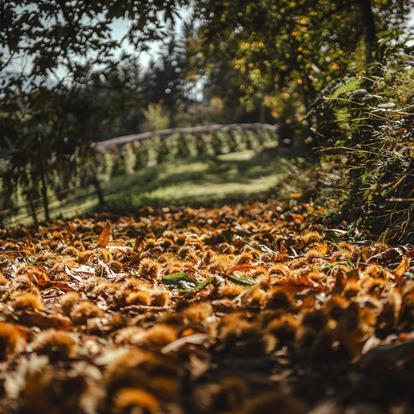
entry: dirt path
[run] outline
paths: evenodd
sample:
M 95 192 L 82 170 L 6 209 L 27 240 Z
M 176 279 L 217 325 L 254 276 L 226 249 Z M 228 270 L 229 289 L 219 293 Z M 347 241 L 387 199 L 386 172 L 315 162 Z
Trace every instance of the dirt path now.
M 306 204 L 296 213 L 285 212 L 275 203 L 262 204 L 256 203 L 238 208 L 194 209 L 177 208 L 142 209 L 137 217 L 79 219 L 57 222 L 36 230 L 24 228 L 0 230 L 0 337 L 1 413 L 40 413 L 281 413 L 413 413 L 414 309 L 414 274 L 410 268 L 410 257 L 414 257 L 414 249 L 408 245 L 394 248 L 378 243 L 349 244 L 343 231 L 310 224 L 319 213 Z

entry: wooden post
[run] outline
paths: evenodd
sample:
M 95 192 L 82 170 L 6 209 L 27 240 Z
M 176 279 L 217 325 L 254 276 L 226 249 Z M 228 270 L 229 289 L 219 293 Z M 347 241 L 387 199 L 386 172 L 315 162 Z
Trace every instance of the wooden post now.
M 105 196 L 98 177 L 96 168 L 94 164 L 93 165 L 93 160 L 88 160 L 87 163 L 87 170 L 89 177 L 90 181 L 94 188 L 98 199 L 99 205 L 102 208 L 105 204 Z
M 105 205 L 105 200 L 104 193 L 101 186 L 98 178 L 95 172 L 92 176 L 92 183 L 95 189 L 98 200 L 101 207 Z
M 41 182 L 41 191 L 44 210 L 44 218 L 46 222 L 50 222 L 49 202 L 47 194 L 47 169 L 44 158 L 43 147 L 42 143 L 40 138 L 38 139 L 39 143 L 39 162 Z
M 30 213 L 33 221 L 34 226 L 36 226 L 37 227 L 39 223 L 38 220 L 35 206 L 31 192 L 30 191 L 27 195 L 28 204 Z

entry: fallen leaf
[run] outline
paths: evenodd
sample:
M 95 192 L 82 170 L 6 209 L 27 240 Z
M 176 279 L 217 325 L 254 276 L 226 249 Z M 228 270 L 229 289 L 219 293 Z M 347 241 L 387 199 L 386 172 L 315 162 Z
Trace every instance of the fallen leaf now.
M 110 222 L 108 221 L 107 221 L 101 233 L 100 234 L 97 244 L 97 247 L 105 248 L 109 243 L 112 230 L 112 226 Z
M 17 322 L 27 326 L 36 326 L 42 329 L 48 329 L 69 330 L 72 325 L 70 319 L 64 316 L 57 314 L 49 314 L 45 312 L 39 311 L 31 311 L 13 315 L 13 317 Z
M 46 272 L 38 267 L 31 265 L 27 264 L 29 265 L 24 265 L 20 268 L 19 269 L 17 273 L 19 274 L 21 273 L 25 273 L 28 277 L 30 281 L 39 287 L 45 287 L 49 285 L 49 277 Z
M 180 349 L 184 346 L 188 344 L 201 345 L 206 343 L 209 338 L 209 336 L 205 334 L 201 334 L 199 333 L 180 338 L 167 345 L 163 348 L 161 352 L 165 354 L 168 353 L 179 350 Z
M 407 256 L 403 256 L 402 260 L 401 261 L 398 266 L 394 272 L 394 273 L 397 278 L 401 278 L 409 268 L 410 266 L 410 260 Z

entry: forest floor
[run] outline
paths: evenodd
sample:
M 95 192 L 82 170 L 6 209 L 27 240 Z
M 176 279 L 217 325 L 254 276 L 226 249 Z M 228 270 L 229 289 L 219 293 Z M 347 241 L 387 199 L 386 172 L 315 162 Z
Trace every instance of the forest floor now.
M 414 258 L 413 246 L 390 246 L 376 242 L 349 243 L 346 230 L 329 228 L 319 224 L 320 209 L 310 204 L 298 204 L 294 211 L 286 211 L 276 201 L 211 208 L 165 207 L 140 209 L 134 216 L 105 215 L 56 221 L 46 226 L 0 229 L 0 379 L 0 413 L 211 413 L 288 414 L 305 413 L 322 414 L 381 413 L 406 414 L 414 412 L 414 332 L 414 273 L 409 260 Z

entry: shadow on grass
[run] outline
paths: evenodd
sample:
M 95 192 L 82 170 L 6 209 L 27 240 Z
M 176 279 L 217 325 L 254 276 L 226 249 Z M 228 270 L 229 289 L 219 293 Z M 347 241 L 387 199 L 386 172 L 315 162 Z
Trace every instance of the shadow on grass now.
M 232 204 L 255 200 L 264 199 L 275 192 L 275 187 L 285 180 L 288 170 L 289 161 L 284 157 L 278 156 L 275 148 L 268 148 L 257 154 L 250 150 L 235 152 L 219 156 L 209 156 L 201 158 L 171 160 L 157 165 L 145 167 L 133 174 L 115 176 L 109 181 L 101 184 L 105 195 L 106 205 L 104 209 L 98 207 L 96 195 L 93 187 L 89 186 L 70 198 L 62 201 L 53 200 L 51 206 L 51 216 L 56 219 L 61 218 L 70 218 L 76 216 L 90 216 L 103 210 L 118 214 L 134 212 L 141 206 L 164 206 L 175 205 L 198 206 L 216 206 L 226 204 Z M 13 218 L 8 225 L 25 224 L 31 224 L 31 216 L 28 212 L 23 211 L 20 215 Z M 41 209 L 37 211 L 40 218 L 43 213 Z
M 132 175 L 115 177 L 109 182 L 104 185 L 108 210 L 116 212 L 133 210 L 144 205 L 156 206 L 175 205 L 214 205 L 226 203 L 234 203 L 266 197 L 273 187 L 282 180 L 286 172 L 283 160 L 273 153 L 256 155 L 248 150 L 243 152 L 228 154 L 222 156 L 199 159 L 180 160 L 146 168 Z

